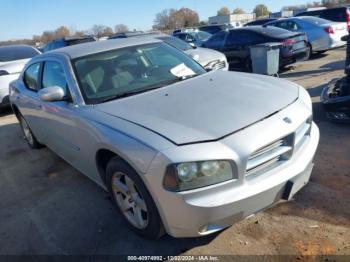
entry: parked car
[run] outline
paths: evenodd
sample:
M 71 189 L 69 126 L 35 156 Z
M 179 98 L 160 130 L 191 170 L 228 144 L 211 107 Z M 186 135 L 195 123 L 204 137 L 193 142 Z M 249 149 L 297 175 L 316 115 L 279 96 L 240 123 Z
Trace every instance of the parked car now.
M 245 27 L 238 29 L 233 29 L 227 32 L 225 31 L 220 32 L 210 38 L 203 46 L 204 47 L 215 49 L 225 54 L 229 63 L 244 66 L 250 71 L 252 67 L 250 55 L 250 47 L 257 44 L 273 42 L 278 42 L 282 44 L 280 55 L 280 66 L 284 66 L 295 62 L 304 59 L 307 55 L 308 50 L 307 45 L 307 39 L 304 33 L 296 33 L 274 27 L 251 26 L 249 27 Z
M 345 123 L 350 123 L 350 82 L 349 76 L 331 81 L 323 90 L 320 98 L 323 105 L 327 113 L 327 118 L 334 122 Z
M 166 43 L 178 49 L 183 51 L 190 56 L 204 67 L 207 71 L 216 70 L 228 70 L 228 63 L 225 55 L 215 50 L 193 46 L 182 40 L 178 38 L 168 35 L 155 33 L 157 34 L 147 34 L 143 33 L 139 34 L 118 33 L 109 37 L 109 39 L 116 39 L 132 37 L 152 37 L 161 40 Z
M 261 18 L 263 19 L 258 19 L 247 23 L 243 26 L 254 26 L 263 25 L 269 22 L 275 21 L 278 19 L 272 18 Z
M 135 232 L 150 238 L 156 238 L 166 232 L 175 237 L 190 237 L 207 235 L 218 231 L 283 199 L 291 199 L 309 180 L 319 139 L 319 131 L 312 119 L 312 103 L 309 95 L 304 88 L 288 81 L 266 76 L 223 71 L 219 70 L 207 73 L 200 65 L 181 51 L 156 39 L 129 38 L 72 46 L 38 56 L 28 63 L 18 80 L 11 83 L 10 101 L 30 148 L 37 148 L 44 144 L 86 175 L 110 192 L 113 201 L 126 221 Z
M 340 7 L 324 9 L 311 11 L 302 12 L 296 15 L 297 17 L 302 16 L 312 16 L 321 18 L 335 22 L 343 22 L 347 24 L 348 29 L 350 29 L 350 15 L 349 6 L 344 6 L 346 7 Z
M 211 25 L 203 26 L 199 27 L 199 30 L 202 31 L 209 33 L 213 35 L 217 33 L 222 31 L 226 31 L 235 28 L 230 24 L 224 24 L 222 25 Z
M 348 34 L 347 27 L 345 23 L 337 23 L 327 20 L 315 17 L 305 16 L 301 16 L 299 17 L 282 19 L 265 24 L 265 26 L 273 26 L 295 32 L 302 32 L 307 35 L 308 41 L 309 54 L 313 54 L 311 53 L 314 52 L 322 53 L 333 48 L 344 46 L 345 42 L 340 38 Z
M 191 31 L 193 32 L 188 32 L 176 33 L 172 35 L 182 40 L 195 46 L 200 47 L 204 44 L 203 43 L 207 41 L 212 35 L 206 32 L 202 31 Z
M 11 46 L 4 46 L 0 47 L 0 110 L 5 107 L 9 106 L 9 83 L 14 80 L 17 79 L 25 65 L 31 58 L 41 53 L 35 48 L 27 45 L 13 45 Z
M 43 48 L 43 52 L 47 52 L 52 50 L 68 46 L 75 45 L 83 43 L 92 42 L 96 41 L 96 39 L 92 36 L 84 36 L 82 37 L 68 37 L 54 40 L 50 42 Z

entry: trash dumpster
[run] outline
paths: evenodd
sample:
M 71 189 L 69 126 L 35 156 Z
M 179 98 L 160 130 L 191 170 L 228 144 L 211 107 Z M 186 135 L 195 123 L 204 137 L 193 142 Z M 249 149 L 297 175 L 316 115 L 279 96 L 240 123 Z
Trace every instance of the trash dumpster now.
M 253 73 L 259 74 L 270 75 L 278 75 L 279 67 L 280 47 L 283 46 L 279 43 L 266 43 L 262 44 L 255 45 L 250 47 L 250 54 L 252 62 L 252 69 Z

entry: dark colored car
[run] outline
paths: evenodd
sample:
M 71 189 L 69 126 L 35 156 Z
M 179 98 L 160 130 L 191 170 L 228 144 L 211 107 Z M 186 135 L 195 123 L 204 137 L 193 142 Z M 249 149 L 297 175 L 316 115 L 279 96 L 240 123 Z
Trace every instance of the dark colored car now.
M 350 84 L 349 77 L 343 77 L 343 78 L 332 81 L 325 87 L 321 95 L 321 101 L 324 107 L 327 112 L 327 118 L 330 120 L 335 122 L 350 123 Z
M 341 7 L 325 9 L 310 11 L 303 12 L 296 15 L 297 16 L 313 16 L 317 17 L 336 22 L 346 22 L 349 30 L 350 28 L 350 11 L 348 6 L 346 7 Z
M 54 40 L 50 42 L 43 48 L 43 52 L 47 52 L 52 50 L 68 46 L 76 45 L 82 43 L 93 42 L 97 40 L 92 36 L 84 36 L 82 37 L 68 37 Z
M 219 51 L 225 54 L 230 65 L 237 64 L 244 65 L 249 71 L 251 68 L 250 47 L 254 45 L 273 42 L 278 42 L 282 44 L 280 52 L 280 66 L 284 66 L 306 58 L 308 50 L 307 45 L 307 39 L 304 33 L 295 33 L 283 29 L 272 27 L 253 26 L 236 29 L 233 29 L 227 32 L 220 32 L 213 36 L 207 41 L 205 43 L 203 47 L 211 48 Z
M 270 22 L 276 21 L 278 19 L 272 18 L 267 18 L 265 19 L 260 19 L 250 22 L 249 22 L 244 25 L 245 27 L 248 26 L 254 26 L 263 25 Z
M 207 25 L 209 26 L 205 26 L 199 27 L 199 30 L 202 31 L 212 34 L 215 34 L 222 31 L 226 31 L 234 28 L 233 27 L 232 25 Z

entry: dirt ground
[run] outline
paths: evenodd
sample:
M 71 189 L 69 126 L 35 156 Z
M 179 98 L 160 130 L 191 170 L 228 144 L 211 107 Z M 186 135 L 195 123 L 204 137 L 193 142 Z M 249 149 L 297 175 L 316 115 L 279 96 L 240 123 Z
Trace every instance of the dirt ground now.
M 241 222 L 217 234 L 203 238 L 185 239 L 176 239 L 166 236 L 156 241 L 145 240 L 133 234 L 124 224 L 122 219 L 113 208 L 107 193 L 47 149 L 37 151 L 29 150 L 22 139 L 16 119 L 8 112 L 0 116 L 0 139 L 1 143 L 0 160 L 0 254 L 10 254 L 31 255 L 35 254 L 58 255 L 94 254 L 115 255 L 245 255 L 291 255 L 293 260 L 309 260 L 315 255 L 350 255 L 350 126 L 328 123 L 319 100 L 319 96 L 324 84 L 332 79 L 343 75 L 345 49 L 338 49 L 315 57 L 312 60 L 295 65 L 294 69 L 284 72 L 281 77 L 291 80 L 306 87 L 313 98 L 314 118 L 320 129 L 321 135 L 320 143 L 315 159 L 315 167 L 309 184 L 298 193 L 293 201 L 281 203 L 267 210 Z M 337 257 L 337 260 L 346 261 L 347 257 Z

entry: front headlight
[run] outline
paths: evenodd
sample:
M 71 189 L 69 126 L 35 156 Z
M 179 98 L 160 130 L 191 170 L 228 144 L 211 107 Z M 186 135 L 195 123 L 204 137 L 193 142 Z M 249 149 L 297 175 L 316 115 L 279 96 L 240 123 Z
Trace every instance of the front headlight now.
M 299 87 L 299 98 L 312 112 L 312 101 L 310 96 L 306 89 L 302 88 L 304 87 Z
M 212 161 L 189 162 L 170 165 L 167 169 L 164 179 L 164 186 L 167 190 L 174 191 L 183 191 L 207 186 L 223 182 L 229 180 L 237 178 L 236 174 L 235 174 L 233 165 L 230 161 L 224 160 L 216 160 Z

